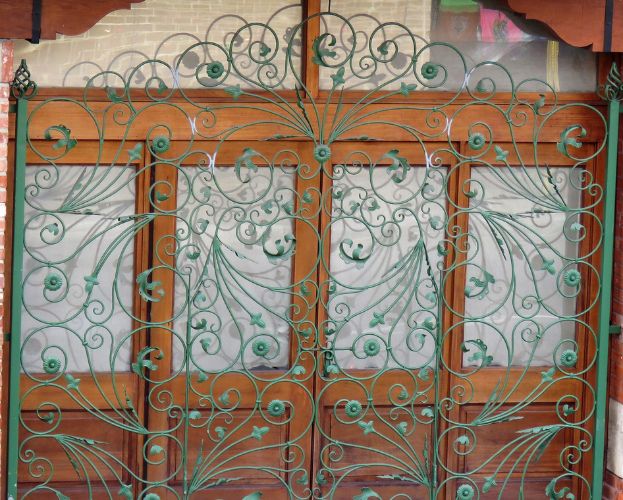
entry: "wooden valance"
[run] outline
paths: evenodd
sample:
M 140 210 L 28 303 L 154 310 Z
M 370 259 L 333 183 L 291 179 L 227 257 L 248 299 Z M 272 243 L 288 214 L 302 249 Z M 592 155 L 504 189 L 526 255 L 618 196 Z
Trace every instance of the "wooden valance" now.
M 0 38 L 9 39 L 25 39 L 35 41 L 56 38 L 57 34 L 68 35 L 78 35 L 88 30 L 107 14 L 116 10 L 127 9 L 134 3 L 139 3 L 144 0 L 0 0 Z
M 549 26 L 560 38 L 570 45 L 578 47 L 589 47 L 596 52 L 623 52 L 623 0 L 549 0 L 545 1 L 523 0 L 506 0 L 510 9 L 530 19 L 538 20 Z

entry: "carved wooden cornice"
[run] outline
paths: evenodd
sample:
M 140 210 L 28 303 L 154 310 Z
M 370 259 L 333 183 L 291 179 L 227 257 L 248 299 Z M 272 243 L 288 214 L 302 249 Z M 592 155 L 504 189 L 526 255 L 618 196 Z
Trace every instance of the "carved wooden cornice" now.
M 623 52 L 623 0 L 549 0 L 545 1 L 525 0 L 506 0 L 510 9 L 530 19 L 538 20 L 549 26 L 560 38 L 570 45 L 578 47 L 589 47 L 596 52 Z
M 57 34 L 70 35 L 77 35 L 83 33 L 96 24 L 99 20 L 112 11 L 130 8 L 131 4 L 143 2 L 142 0 L 0 0 L 0 38 L 17 39 L 55 39 Z

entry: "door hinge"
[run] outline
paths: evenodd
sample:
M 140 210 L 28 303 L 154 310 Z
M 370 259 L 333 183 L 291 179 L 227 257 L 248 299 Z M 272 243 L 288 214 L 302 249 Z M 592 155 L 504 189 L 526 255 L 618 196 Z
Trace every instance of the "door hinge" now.
M 621 334 L 621 325 L 610 324 L 609 331 L 610 335 L 617 335 Z
M 3 341 L 6 342 L 10 342 L 11 340 L 11 333 L 3 333 Z
M 8 109 L 9 113 L 13 113 L 13 114 L 17 112 L 17 105 L 14 103 L 10 103 Z

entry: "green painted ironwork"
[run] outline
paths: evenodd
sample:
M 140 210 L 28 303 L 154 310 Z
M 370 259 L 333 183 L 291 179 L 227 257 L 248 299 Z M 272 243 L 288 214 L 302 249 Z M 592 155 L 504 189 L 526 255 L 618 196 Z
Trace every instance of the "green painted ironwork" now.
M 595 442 L 595 459 L 593 465 L 593 498 L 602 498 L 605 452 L 606 418 L 607 413 L 608 371 L 608 359 L 611 307 L 612 276 L 615 226 L 615 208 L 617 177 L 619 122 L 620 118 L 620 102 L 623 97 L 623 82 L 617 67 L 613 62 L 608 78 L 604 94 L 609 103 L 608 114 L 607 171 L 604 200 L 604 249 L 602 259 L 602 284 L 600 310 L 600 332 L 598 350 L 597 377 L 597 388 Z
M 245 500 L 261 497 L 245 479 L 253 471 L 290 498 L 342 498 L 348 480 L 363 472 L 373 476 L 351 499 L 379 498 L 385 485 L 401 491 L 391 498 L 507 498 L 514 480 L 522 493 L 545 451 L 557 446 L 561 466 L 542 493 L 550 498 L 599 498 L 603 465 L 595 459 L 591 478 L 581 468 L 590 450 L 602 457 L 614 199 L 586 166 L 605 149 L 607 122 L 599 110 L 584 103 L 559 103 L 555 91 L 542 81 L 515 82 L 499 63 L 485 61 L 470 67 L 458 50 L 447 44 L 424 42 L 399 23 L 379 25 L 361 46 L 351 24 L 340 15 L 324 13 L 322 26 L 338 23 L 338 30 L 323 32 L 312 44 L 313 61 L 332 82 L 325 103 L 311 97 L 294 62 L 292 42 L 308 20 L 296 27 L 284 48 L 272 27 L 251 22 L 224 43 L 200 42 L 188 48 L 172 67 L 160 60 L 147 60 L 123 74 L 105 71 L 88 81 L 82 99 L 57 98 L 26 104 L 36 91 L 23 63 L 12 88 L 18 100 L 14 243 L 9 494 L 26 498 L 46 494 L 66 498 L 57 470 L 73 470 L 89 498 L 97 490 L 111 498 L 190 498 L 220 487 L 250 487 Z M 110 451 L 110 444 L 73 429 L 60 400 L 70 401 L 100 424 L 140 440 L 144 467 L 171 464 L 162 477 L 150 480 Z M 100 145 L 91 167 L 66 167 L 66 157 L 79 143 L 61 115 L 52 123 L 41 123 L 44 110 L 59 103 L 69 105 L 92 124 Z M 179 86 L 180 64 L 191 52 L 199 57 L 194 76 L 201 85 L 222 91 L 226 104 L 204 103 Z M 520 427 L 512 439 L 469 467 L 462 463 L 479 450 L 479 439 L 511 423 Z M 552 403 L 548 423 L 520 426 L 525 414 L 556 387 L 577 387 Z M 463 86 L 433 106 L 413 97 L 417 92 L 443 88 L 453 70 L 462 75 Z M 147 229 L 155 233 L 147 269 L 131 269 L 135 237 Z M 562 168 L 541 159 L 542 134 L 555 130 Z M 610 102 L 610 135 L 615 134 L 620 85 L 614 70 L 606 94 Z M 474 380 L 484 374 L 499 378 L 484 403 L 476 405 Z M 133 189 L 138 179 L 151 178 L 146 211 L 134 211 Z M 607 185 L 614 186 L 616 141 L 609 139 Z M 146 383 L 145 402 L 133 400 L 127 377 Z M 492 73 L 509 81 L 512 90 L 501 104 Z M 300 245 L 319 249 L 316 261 L 296 262 Z M 63 452 L 52 458 L 37 451 L 40 441 L 52 442 Z M 288 76 L 297 83 L 294 100 L 277 90 Z M 110 160 L 103 157 L 112 130 L 121 135 Z M 109 103 L 103 108 L 93 103 L 92 91 L 104 87 Z M 134 286 L 149 315 L 140 316 L 131 302 Z M 233 146 L 240 154 L 224 165 L 220 153 Z M 462 360 L 446 354 L 459 335 Z M 536 86 L 546 92 L 528 101 L 521 92 Z M 34 396 L 40 401 L 29 415 L 19 409 Z M 27 146 L 41 161 L 25 168 Z M 599 306 L 599 331 L 586 318 Z M 131 89 L 139 74 L 147 79 L 142 90 Z M 140 336 L 149 339 L 137 353 L 131 347 Z M 19 394 L 20 369 L 30 388 Z M 344 88 L 370 87 L 352 98 Z M 34 141 L 34 130 L 42 130 L 46 147 Z M 252 132 L 263 140 L 252 144 L 242 139 Z M 326 319 L 316 322 L 315 308 L 326 311 Z M 95 392 L 105 404 L 104 410 L 90 399 Z M 297 189 L 297 180 L 311 181 L 311 188 Z M 176 288 L 165 289 L 163 275 L 171 278 Z M 602 273 L 594 261 L 603 248 Z M 324 406 L 333 393 L 348 394 Z M 170 339 L 171 353 L 156 339 Z M 586 124 L 577 122 L 578 113 L 591 117 Z M 312 436 L 321 444 L 312 457 Z M 594 211 L 604 206 L 603 225 Z M 280 146 L 268 154 L 262 143 Z M 275 63 L 285 48 L 286 63 Z M 560 436 L 576 436 L 561 446 Z M 17 479 L 18 461 L 26 472 Z M 471 165 L 471 179 L 460 177 Z M 146 415 L 163 416 L 154 424 Z M 482 116 L 498 116 L 494 125 Z
M 12 283 L 11 324 L 10 363 L 9 415 L 7 445 L 9 460 L 7 479 L 7 490 L 10 498 L 16 498 L 18 477 L 17 476 L 16 459 L 18 455 L 19 407 L 17 403 L 20 399 L 19 389 L 21 336 L 22 328 L 21 318 L 22 316 L 21 305 L 23 270 L 22 250 L 24 246 L 25 169 L 26 165 L 27 130 L 27 108 L 28 100 L 36 94 L 36 84 L 32 81 L 25 60 L 21 62 L 11 86 L 11 94 L 17 99 L 16 120 L 14 184 L 13 221 L 13 238 L 14 258 L 12 264 Z

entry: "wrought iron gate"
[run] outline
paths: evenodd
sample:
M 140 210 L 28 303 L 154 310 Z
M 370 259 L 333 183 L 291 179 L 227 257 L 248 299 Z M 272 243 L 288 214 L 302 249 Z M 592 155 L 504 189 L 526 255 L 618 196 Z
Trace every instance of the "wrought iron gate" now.
M 621 81 L 614 67 L 605 93 L 610 102 L 610 129 L 600 110 L 583 103 L 561 102 L 545 82 L 517 81 L 494 61 L 469 67 L 460 53 L 449 45 L 423 42 L 397 22 L 381 25 L 360 48 L 346 18 L 323 13 L 323 24 L 340 23 L 340 31 L 322 33 L 313 43 L 313 60 L 333 83 L 325 96 L 312 98 L 294 63 L 293 35 L 284 49 L 269 26 L 251 23 L 232 36 L 230 44 L 198 43 L 179 56 L 175 67 L 154 59 L 122 75 L 107 71 L 88 81 L 82 98 L 35 99 L 36 87 L 23 63 L 13 85 L 17 108 L 12 315 L 9 491 L 12 498 L 212 498 L 332 498 L 520 498 L 532 495 L 532 482 L 548 498 L 599 498 L 601 490 L 614 199 L 616 139 L 609 142 L 608 168 L 602 158 L 608 133 L 616 138 Z M 180 86 L 189 53 L 199 61 L 190 76 L 230 101 L 217 104 Z M 444 85 L 452 71 L 460 71 L 461 90 L 427 97 Z M 513 91 L 500 94 L 495 78 L 505 78 Z M 296 82 L 292 94 L 278 90 L 287 78 Z M 139 72 L 147 80 L 142 91 L 131 87 Z M 344 93 L 347 82 L 361 84 L 359 93 Z M 536 85 L 546 93 L 522 93 Z

